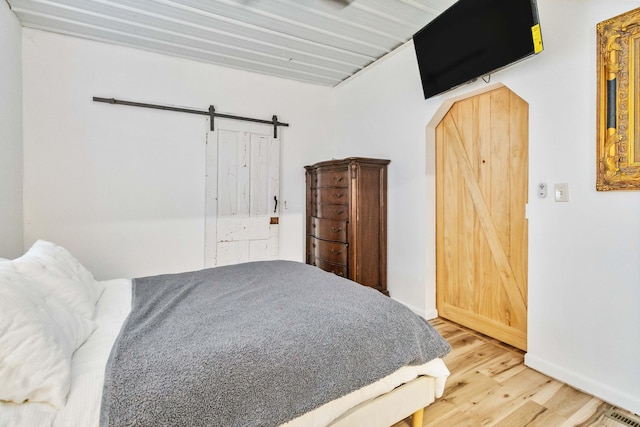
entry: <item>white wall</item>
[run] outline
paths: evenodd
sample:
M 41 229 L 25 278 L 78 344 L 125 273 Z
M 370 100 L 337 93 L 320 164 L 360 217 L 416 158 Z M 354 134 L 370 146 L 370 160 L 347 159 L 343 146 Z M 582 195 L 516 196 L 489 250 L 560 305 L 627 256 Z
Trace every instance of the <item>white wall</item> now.
M 22 73 L 21 60 L 22 30 L 17 18 L 10 10 L 7 3 L 3 1 L 0 5 L 0 202 L 0 257 L 13 258 L 19 256 L 23 249 L 23 226 L 22 189 L 23 163 L 22 158 Z
M 100 279 L 118 276 L 131 277 L 202 268 L 204 243 L 204 146 L 208 122 L 204 116 L 95 103 L 92 96 L 111 97 L 142 102 L 174 105 L 206 110 L 212 103 L 218 112 L 268 119 L 274 114 L 291 127 L 280 129 L 282 149 L 281 198 L 288 208 L 281 211 L 281 256 L 287 259 L 304 260 L 304 165 L 317 159 L 313 149 L 328 140 L 331 128 L 328 124 L 330 89 L 227 69 L 192 61 L 29 29 L 25 29 L 23 41 L 24 94 L 25 218 L 25 246 L 39 238 L 48 239 L 66 247 Z
M 435 300 L 433 291 L 435 279 L 435 251 L 433 245 L 435 229 L 434 193 L 426 189 L 434 186 L 433 174 L 425 175 L 425 127 L 430 115 L 423 98 L 412 44 L 407 46 L 386 58 L 382 62 L 366 70 L 355 78 L 337 88 L 334 104 L 335 118 L 333 143 L 329 150 L 336 157 L 354 156 L 387 158 L 391 160 L 388 171 L 388 288 L 392 296 L 428 317 L 434 317 Z
M 527 101 L 530 107 L 529 282 L 529 350 L 525 361 L 532 367 L 636 413 L 640 412 L 640 319 L 637 303 L 640 299 L 640 192 L 596 192 L 595 185 L 596 23 L 640 6 L 640 1 L 582 0 L 538 0 L 545 49 L 543 53 L 491 76 L 492 83 L 502 82 Z M 435 313 L 435 276 L 434 147 L 425 144 L 425 127 L 444 100 L 481 88 L 485 84 L 479 81 L 439 97 L 423 100 L 413 46 L 409 45 L 338 88 L 335 101 L 335 131 L 331 150 L 337 158 L 344 155 L 379 156 L 391 159 L 389 179 L 389 288 L 392 296 L 428 316 Z M 553 197 L 538 199 L 535 188 L 539 182 L 569 184 L 570 199 L 569 203 L 555 203 Z
M 389 288 L 392 296 L 428 317 L 435 315 L 435 234 L 433 146 L 425 144 L 425 127 L 444 99 L 483 87 L 481 80 L 439 98 L 423 100 L 415 57 L 410 45 L 336 89 L 319 88 L 129 49 L 24 29 L 23 40 L 25 194 L 25 245 L 40 237 L 64 244 L 99 277 L 134 276 L 201 267 L 202 254 L 203 155 L 204 120 L 195 116 L 92 103 L 93 95 L 205 108 L 212 102 L 219 111 L 266 118 L 275 113 L 292 126 L 283 132 L 282 200 L 289 206 L 282 216 L 282 257 L 303 259 L 304 176 L 302 166 L 332 157 L 361 156 L 389 158 Z M 639 6 L 640 1 L 608 0 L 538 0 L 546 51 L 537 56 L 493 75 L 491 81 L 504 83 L 530 103 L 529 350 L 526 361 L 531 366 L 632 411 L 640 413 L 640 316 L 635 305 L 640 299 L 640 192 L 595 192 L 595 23 Z M 535 185 L 540 182 L 570 184 L 570 203 L 536 198 Z

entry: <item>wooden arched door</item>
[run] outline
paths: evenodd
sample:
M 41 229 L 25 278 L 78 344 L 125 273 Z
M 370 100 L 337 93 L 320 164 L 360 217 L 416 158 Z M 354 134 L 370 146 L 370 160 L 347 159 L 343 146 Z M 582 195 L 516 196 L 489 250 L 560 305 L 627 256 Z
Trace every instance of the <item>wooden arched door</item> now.
M 456 102 L 436 127 L 436 296 L 439 315 L 524 350 L 527 345 L 527 265 L 528 225 L 525 215 L 528 181 L 528 104 L 507 88 L 500 88 Z

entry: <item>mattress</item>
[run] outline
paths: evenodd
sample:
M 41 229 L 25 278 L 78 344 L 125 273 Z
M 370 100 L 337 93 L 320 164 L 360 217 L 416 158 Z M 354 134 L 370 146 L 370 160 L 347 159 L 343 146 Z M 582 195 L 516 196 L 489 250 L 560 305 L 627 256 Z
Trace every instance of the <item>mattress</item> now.
M 74 352 L 72 363 L 72 383 L 66 406 L 58 410 L 48 404 L 38 403 L 15 404 L 0 402 L 0 427 L 33 426 L 52 426 L 56 427 L 71 426 L 98 426 L 105 365 L 121 327 L 129 313 L 131 305 L 131 281 L 126 278 L 101 282 L 105 289 L 96 306 L 95 320 L 98 326 L 86 342 Z M 443 393 L 445 381 L 449 373 L 442 359 L 436 359 L 423 365 L 403 367 L 389 376 L 324 405 L 314 410 L 286 423 L 285 427 L 303 427 L 326 426 L 342 414 L 355 407 L 393 390 L 400 385 L 408 382 L 419 376 L 434 377 L 434 398 L 440 397 Z

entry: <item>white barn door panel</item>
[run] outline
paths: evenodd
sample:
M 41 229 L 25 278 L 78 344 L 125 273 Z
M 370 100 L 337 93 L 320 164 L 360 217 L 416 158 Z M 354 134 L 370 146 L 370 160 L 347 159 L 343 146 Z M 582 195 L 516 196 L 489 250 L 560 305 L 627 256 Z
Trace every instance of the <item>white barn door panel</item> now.
M 278 258 L 279 174 L 280 145 L 278 139 L 272 137 L 273 127 L 244 122 L 216 120 L 216 131 L 209 133 L 207 144 L 207 173 L 205 241 L 205 267 L 233 264 L 241 262 L 272 259 Z

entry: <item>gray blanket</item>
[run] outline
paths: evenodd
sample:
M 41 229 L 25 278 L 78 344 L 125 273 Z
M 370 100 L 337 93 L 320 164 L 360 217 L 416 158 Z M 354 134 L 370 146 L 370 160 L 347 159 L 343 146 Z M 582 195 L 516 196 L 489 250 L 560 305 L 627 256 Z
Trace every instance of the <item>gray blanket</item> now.
M 179 274 L 134 279 L 132 309 L 113 348 L 107 365 L 101 412 L 101 426 L 276 426 L 379 379 L 406 365 L 421 364 L 445 354 L 451 349 L 444 339 L 424 320 L 402 305 L 376 291 L 307 265 L 288 261 L 269 261 L 242 264 Z

